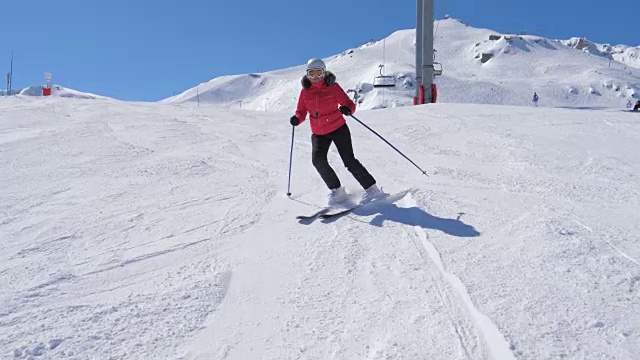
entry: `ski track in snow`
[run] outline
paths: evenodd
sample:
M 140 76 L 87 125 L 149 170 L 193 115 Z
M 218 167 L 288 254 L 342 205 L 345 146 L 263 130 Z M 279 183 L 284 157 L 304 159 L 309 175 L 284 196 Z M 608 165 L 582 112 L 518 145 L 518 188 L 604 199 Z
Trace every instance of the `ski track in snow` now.
M 640 266 L 640 261 L 639 261 L 635 259 L 631 256 L 623 251 L 608 240 L 605 239 L 606 243 L 623 257 L 639 266 Z M 574 219 L 574 222 L 587 230 L 594 235 L 594 231 L 589 227 L 585 225 L 579 221 Z
M 485 315 L 477 309 L 470 297 L 465 286 L 457 276 L 447 271 L 442 261 L 441 255 L 435 246 L 430 242 L 428 233 L 422 228 L 418 226 L 414 226 L 413 233 L 406 231 L 414 239 L 414 243 L 425 261 L 430 261 L 438 268 L 443 280 L 449 285 L 441 288 L 448 288 L 446 291 L 439 290 L 441 298 L 445 297 L 445 292 L 451 297 L 450 292 L 454 293 L 454 297 L 458 304 L 472 321 L 475 327 L 475 331 L 483 340 L 485 345 L 489 350 L 492 359 L 503 359 L 507 360 L 515 358 L 509 347 L 509 343 L 505 339 L 503 335 L 493 322 Z M 469 353 L 467 345 L 469 334 L 459 330 L 455 317 L 452 317 L 452 322 L 456 327 L 456 331 L 459 335 L 461 345 L 465 349 L 465 353 L 468 359 L 476 359 Z M 403 200 L 404 204 L 408 207 L 412 207 L 416 206 L 416 202 L 410 196 Z

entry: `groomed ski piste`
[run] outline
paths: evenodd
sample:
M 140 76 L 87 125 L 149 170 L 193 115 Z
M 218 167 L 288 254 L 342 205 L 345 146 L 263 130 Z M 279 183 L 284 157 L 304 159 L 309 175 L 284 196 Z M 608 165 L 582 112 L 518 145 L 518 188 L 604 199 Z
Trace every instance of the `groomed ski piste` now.
M 357 117 L 382 135 L 428 172 L 425 176 L 357 122 L 348 120 L 354 139 L 355 154 L 388 193 L 408 192 L 393 203 L 331 219 L 301 224 L 294 216 L 323 206 L 327 190 L 310 162 L 310 133 L 307 121 L 295 130 L 290 198 L 286 196 L 291 135 L 290 112 L 263 112 L 203 106 L 17 96 L 0 100 L 0 359 L 531 359 L 637 359 L 640 346 L 640 116 L 621 109 L 577 109 L 445 103 L 355 112 Z M 360 190 L 331 147 L 330 160 L 347 189 L 357 194 Z

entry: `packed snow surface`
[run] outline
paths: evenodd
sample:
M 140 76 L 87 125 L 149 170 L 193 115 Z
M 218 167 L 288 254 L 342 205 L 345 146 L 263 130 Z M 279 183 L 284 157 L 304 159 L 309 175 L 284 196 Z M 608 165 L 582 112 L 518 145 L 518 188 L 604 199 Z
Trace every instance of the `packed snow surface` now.
M 265 112 L 183 104 L 152 104 L 83 99 L 11 97 L 0 101 L 0 359 L 495 359 L 637 359 L 640 343 L 640 114 L 614 109 L 567 109 L 449 103 L 355 112 L 356 116 L 427 171 L 427 177 L 354 119 L 349 119 L 356 155 L 387 193 L 401 194 L 391 201 L 335 219 L 298 222 L 294 216 L 313 212 L 325 202 L 327 190 L 310 162 L 310 133 L 307 121 L 294 130 L 291 197 L 286 197 L 292 129 L 288 122 L 291 111 Z M 354 198 L 362 193 L 332 147 L 329 160 Z

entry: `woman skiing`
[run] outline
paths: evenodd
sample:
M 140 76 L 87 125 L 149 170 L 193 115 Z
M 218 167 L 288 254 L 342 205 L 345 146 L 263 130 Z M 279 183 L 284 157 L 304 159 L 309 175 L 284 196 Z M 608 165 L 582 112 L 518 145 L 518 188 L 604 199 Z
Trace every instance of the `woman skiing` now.
M 349 116 L 355 112 L 356 105 L 348 96 L 336 81 L 336 77 L 333 73 L 326 71 L 325 63 L 320 59 L 309 59 L 306 68 L 306 75 L 301 79 L 302 86 L 295 115 L 290 118 L 291 125 L 296 126 L 303 122 L 309 113 L 309 119 L 312 135 L 312 163 L 327 186 L 330 190 L 328 202 L 329 206 L 339 204 L 347 200 L 348 196 L 335 172 L 329 164 L 327 156 L 331 144 L 334 143 L 345 166 L 348 170 L 365 190 L 362 202 L 370 201 L 383 196 L 383 192 L 377 187 L 375 179 L 355 157 L 353 151 L 351 135 L 344 116 Z

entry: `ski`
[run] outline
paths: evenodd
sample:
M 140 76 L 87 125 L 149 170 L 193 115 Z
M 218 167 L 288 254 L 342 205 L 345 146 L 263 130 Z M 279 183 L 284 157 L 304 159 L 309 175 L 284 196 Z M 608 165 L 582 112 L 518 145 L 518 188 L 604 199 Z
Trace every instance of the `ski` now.
M 406 195 L 410 191 L 403 191 L 396 194 L 387 194 L 383 197 L 365 203 L 357 204 L 349 208 L 333 212 L 326 212 L 318 216 L 322 219 L 328 219 L 345 215 L 357 209 L 378 204 L 379 203 L 390 202 L 394 202 L 400 199 Z
M 335 217 L 349 213 L 362 205 L 357 205 L 354 207 L 330 213 L 326 212 L 322 214 L 321 213 L 318 217 L 322 219 L 328 219 L 334 217 Z
M 315 218 L 324 214 L 328 212 L 330 209 L 329 207 L 325 207 L 311 214 L 305 215 L 300 215 L 296 216 L 296 219 L 301 220 L 306 220 Z
M 366 207 L 366 206 L 375 204 L 386 200 L 389 199 L 389 195 L 385 196 L 385 197 L 368 202 L 360 204 L 357 204 L 349 208 L 343 209 L 333 212 L 327 212 L 319 215 L 319 218 L 323 219 L 327 219 L 337 217 L 343 215 L 345 215 L 359 208 Z
M 345 212 L 350 210 L 359 205 L 355 204 L 350 204 L 345 206 L 330 206 L 322 208 L 311 214 L 305 215 L 300 215 L 296 216 L 296 219 L 301 220 L 308 220 L 318 218 L 324 218 L 324 216 L 330 213 L 333 214 Z
M 386 194 L 385 196 L 366 203 L 355 203 L 345 204 L 335 207 L 324 207 L 311 214 L 305 215 L 299 215 L 295 218 L 302 221 L 311 221 L 316 218 L 327 219 L 335 218 L 349 213 L 357 209 L 375 205 L 379 203 L 390 202 L 394 202 L 404 197 L 411 190 L 407 190 L 394 194 Z

